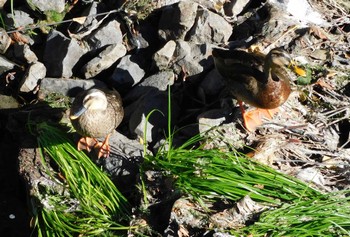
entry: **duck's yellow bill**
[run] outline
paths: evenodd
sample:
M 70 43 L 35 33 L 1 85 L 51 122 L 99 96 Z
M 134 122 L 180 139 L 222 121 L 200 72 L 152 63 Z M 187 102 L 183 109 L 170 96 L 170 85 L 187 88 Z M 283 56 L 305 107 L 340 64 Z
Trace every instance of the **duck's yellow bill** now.
M 305 70 L 295 65 L 293 68 L 294 72 L 300 76 L 306 76 L 307 75 Z
M 305 77 L 307 74 L 305 70 L 297 66 L 294 60 L 292 60 L 289 67 L 299 76 L 301 76 Z

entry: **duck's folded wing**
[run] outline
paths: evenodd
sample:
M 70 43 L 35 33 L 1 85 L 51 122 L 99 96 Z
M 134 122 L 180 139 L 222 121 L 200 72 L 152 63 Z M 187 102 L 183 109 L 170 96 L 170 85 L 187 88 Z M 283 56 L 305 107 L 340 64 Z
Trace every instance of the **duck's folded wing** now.
M 263 66 L 265 57 L 264 55 L 251 53 L 241 50 L 227 50 L 216 48 L 215 47 L 212 51 L 212 55 L 214 59 L 219 61 L 223 64 L 227 65 L 227 66 L 238 63 L 244 65 L 248 67 L 252 67 L 262 71 Z

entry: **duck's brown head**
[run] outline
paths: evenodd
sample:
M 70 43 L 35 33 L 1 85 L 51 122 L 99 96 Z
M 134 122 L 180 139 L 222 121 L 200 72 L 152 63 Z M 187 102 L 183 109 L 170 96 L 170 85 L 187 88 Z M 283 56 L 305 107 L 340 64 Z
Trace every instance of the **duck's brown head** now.
M 291 65 L 292 61 L 292 59 L 288 53 L 284 50 L 280 48 L 274 48 L 266 55 L 265 60 L 264 66 L 264 70 L 266 77 L 267 78 L 268 78 L 272 75 L 276 75 L 285 74 L 285 70 Z M 279 80 L 278 77 L 272 76 L 273 80 Z
M 266 56 L 266 62 L 270 63 L 272 67 L 273 66 L 288 67 L 290 64 L 292 60 L 292 59 L 288 53 L 284 50 L 280 48 L 273 48 Z

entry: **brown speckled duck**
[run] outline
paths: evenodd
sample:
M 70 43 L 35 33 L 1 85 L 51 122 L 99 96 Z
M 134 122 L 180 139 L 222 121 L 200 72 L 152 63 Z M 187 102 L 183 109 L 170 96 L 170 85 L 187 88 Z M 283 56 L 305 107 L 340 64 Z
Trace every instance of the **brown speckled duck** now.
M 78 143 L 78 150 L 82 150 L 85 149 L 89 151 L 94 147 L 99 149 L 98 158 L 103 156 L 108 157 L 110 153 L 109 138 L 112 133 L 122 121 L 124 114 L 121 97 L 117 91 L 110 91 L 93 88 L 82 92 L 77 95 L 74 100 L 70 110 L 70 119 L 73 126 L 79 134 L 83 136 Z M 96 138 L 101 138 L 105 138 L 103 142 L 98 142 Z
M 241 50 L 233 50 L 213 49 L 212 55 L 214 59 L 215 67 L 225 80 L 228 89 L 236 98 L 239 102 L 240 107 L 242 111 L 244 123 L 247 130 L 252 131 L 262 123 L 262 117 L 271 118 L 276 111 L 276 109 L 286 101 L 291 93 L 290 78 L 287 69 L 292 61 L 288 53 L 284 50 L 280 48 L 274 48 L 266 55 L 259 53 L 251 53 Z M 246 112 L 242 105 L 242 101 L 253 106 L 259 108 L 252 111 Z

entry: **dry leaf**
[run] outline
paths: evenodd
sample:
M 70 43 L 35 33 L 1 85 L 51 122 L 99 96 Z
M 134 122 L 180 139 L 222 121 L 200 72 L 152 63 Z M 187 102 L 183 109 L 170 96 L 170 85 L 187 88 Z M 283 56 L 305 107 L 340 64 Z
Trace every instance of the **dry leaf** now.
M 320 28 L 315 26 L 311 26 L 310 28 L 310 32 L 314 33 L 317 36 L 321 39 L 326 40 L 330 39 L 329 38 L 324 30 Z
M 13 41 L 20 43 L 26 44 L 30 43 L 29 42 L 22 34 L 17 31 L 18 32 L 14 32 L 10 34 Z
M 80 23 L 78 24 L 83 24 L 86 20 L 87 17 L 78 17 L 71 19 L 75 22 Z
M 327 83 L 322 79 L 320 79 L 314 84 L 319 85 L 324 88 L 331 90 L 334 90 L 334 87 Z

